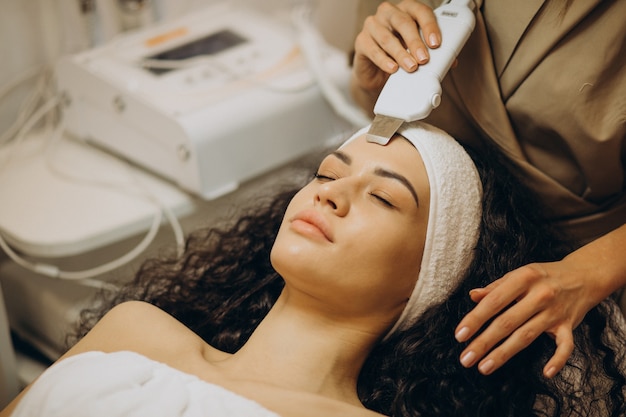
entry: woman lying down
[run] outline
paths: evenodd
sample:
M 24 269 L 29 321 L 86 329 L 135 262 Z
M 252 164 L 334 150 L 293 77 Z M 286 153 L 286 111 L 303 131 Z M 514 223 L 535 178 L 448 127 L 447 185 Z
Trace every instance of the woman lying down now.
M 529 216 L 534 201 L 492 155 L 488 160 L 474 160 L 450 137 L 426 124 L 406 124 L 386 146 L 368 142 L 363 129 L 323 160 L 313 180 L 297 192 L 282 192 L 268 205 L 257 203 L 237 223 L 226 228 L 199 231 L 191 235 L 183 258 L 154 260 L 144 265 L 134 281 L 111 301 L 88 332 L 64 356 L 2 412 L 2 416 L 285 416 L 497 416 L 625 415 L 624 323 L 620 312 L 610 300 L 590 312 L 576 331 L 576 350 L 565 369 L 550 380 L 542 376 L 542 366 L 554 351 L 554 341 L 545 335 L 488 377 L 463 367 L 457 360 L 464 346 L 456 342 L 453 331 L 461 318 L 473 307 L 468 290 L 484 286 L 511 270 L 528 262 L 558 260 L 567 250 L 537 218 Z

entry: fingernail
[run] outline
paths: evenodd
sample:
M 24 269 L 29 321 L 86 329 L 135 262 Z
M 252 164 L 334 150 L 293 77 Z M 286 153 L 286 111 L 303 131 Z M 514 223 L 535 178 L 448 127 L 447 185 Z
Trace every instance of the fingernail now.
M 407 69 L 411 70 L 415 68 L 417 65 L 417 64 L 414 59 L 406 57 L 403 61 Z
M 469 329 L 467 326 L 463 326 L 455 335 L 455 337 L 458 342 L 463 342 L 467 340 L 469 335 Z
M 466 367 L 470 367 L 473 363 L 476 357 L 476 354 L 472 351 L 470 351 L 465 354 L 462 357 L 460 361 L 462 365 Z
M 391 61 L 391 60 L 386 62 L 386 66 L 390 72 L 392 72 L 396 70 L 396 65 L 395 61 Z
M 556 373 L 556 369 L 555 367 L 551 367 L 545 372 L 545 376 L 550 379 L 554 377 Z
M 416 51 L 416 55 L 418 59 L 419 62 L 422 63 L 428 60 L 428 56 L 426 52 L 422 49 L 421 48 Z
M 435 33 L 431 33 L 429 37 L 429 42 L 431 47 L 435 47 L 439 45 L 439 40 L 436 34 Z
M 486 375 L 490 373 L 493 370 L 495 363 L 492 359 L 490 359 L 483 363 L 479 366 L 479 370 L 482 374 Z

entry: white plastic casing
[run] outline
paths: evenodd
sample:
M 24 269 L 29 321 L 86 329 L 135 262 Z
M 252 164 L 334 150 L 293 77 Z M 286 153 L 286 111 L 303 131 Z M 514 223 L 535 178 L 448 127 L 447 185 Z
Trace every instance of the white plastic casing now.
M 232 191 L 243 182 L 322 147 L 328 141 L 342 134 L 350 127 L 330 107 L 316 83 L 300 51 L 293 28 L 277 17 L 223 1 L 214 3 L 191 14 L 136 31 L 123 34 L 100 47 L 61 59 L 56 66 L 56 83 L 65 98 L 63 116 L 67 132 L 131 161 L 205 199 L 213 199 Z M 245 41 L 175 70 L 156 75 L 141 66 L 143 60 L 225 31 L 241 36 Z M 342 52 L 324 44 L 319 62 L 332 79 L 343 79 L 350 71 Z
M 474 5 L 472 0 L 454 0 L 439 7 L 434 11 L 442 34 L 442 44 L 437 48 L 429 50 L 430 58 L 427 64 L 421 65 L 415 72 L 409 73 L 401 68 L 395 73 L 390 76 L 379 96 L 374 108 L 374 113 L 403 120 L 407 122 L 424 119 L 440 104 L 442 91 L 441 82 L 472 32 L 475 25 L 475 17 L 473 11 Z

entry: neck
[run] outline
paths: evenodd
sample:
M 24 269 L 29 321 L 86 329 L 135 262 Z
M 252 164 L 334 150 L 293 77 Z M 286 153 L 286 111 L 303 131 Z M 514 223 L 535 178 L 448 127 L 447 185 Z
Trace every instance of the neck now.
M 228 359 L 220 364 L 223 370 L 233 376 L 245 375 L 245 378 L 289 389 L 319 394 L 350 403 L 359 404 L 356 389 L 357 379 L 363 364 L 378 339 L 379 332 L 373 330 L 346 320 L 338 320 L 327 314 L 320 314 L 320 310 L 295 301 L 290 296 L 289 291 L 285 290 L 269 313 L 242 348 Z

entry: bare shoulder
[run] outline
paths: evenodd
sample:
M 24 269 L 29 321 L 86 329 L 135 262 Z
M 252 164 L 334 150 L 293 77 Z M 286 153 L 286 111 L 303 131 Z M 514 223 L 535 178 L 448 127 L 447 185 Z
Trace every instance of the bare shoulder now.
M 111 324 L 117 327 L 124 323 L 124 327 L 133 327 L 144 328 L 149 324 L 158 326 L 167 325 L 173 325 L 182 324 L 173 317 L 159 308 L 149 303 L 142 301 L 127 301 L 113 307 L 100 321 L 97 326 L 101 326 L 104 324 Z
M 148 303 L 139 301 L 129 301 L 117 305 L 106 314 L 102 318 L 84 338 L 68 351 L 67 356 L 88 351 L 95 351 L 112 352 L 122 350 L 131 350 L 159 360 L 159 355 L 191 350 L 202 350 L 206 344 L 203 340 L 183 324 L 164 311 Z
M 88 334 L 62 356 L 59 360 L 82 353 L 90 351 L 112 352 L 124 350 L 134 351 L 155 360 L 170 364 L 175 367 L 182 367 L 179 358 L 197 358 L 208 349 L 212 349 L 202 339 L 173 317 L 162 310 L 145 302 L 132 301 L 123 303 L 111 309 L 92 329 Z M 0 412 L 0 417 L 9 416 L 30 387 L 26 387 L 5 409 Z

